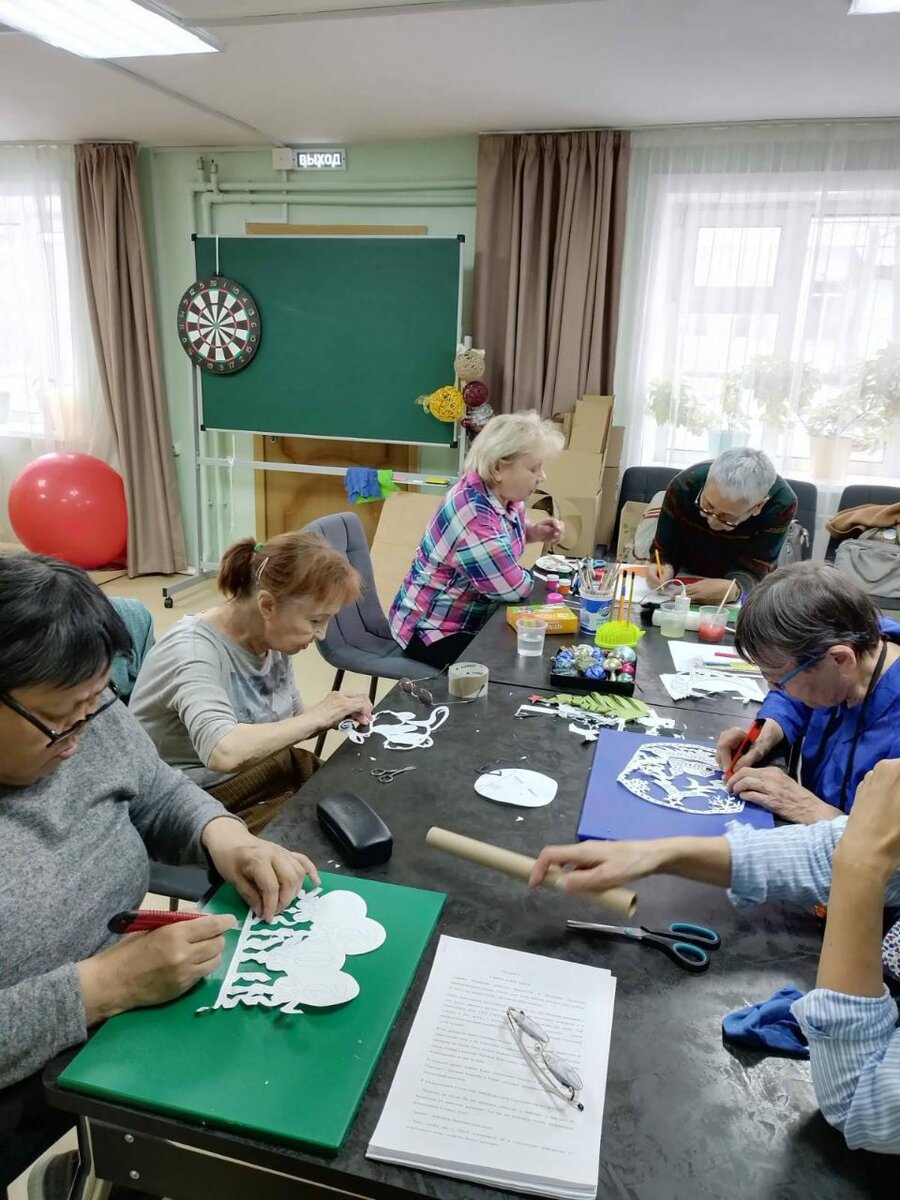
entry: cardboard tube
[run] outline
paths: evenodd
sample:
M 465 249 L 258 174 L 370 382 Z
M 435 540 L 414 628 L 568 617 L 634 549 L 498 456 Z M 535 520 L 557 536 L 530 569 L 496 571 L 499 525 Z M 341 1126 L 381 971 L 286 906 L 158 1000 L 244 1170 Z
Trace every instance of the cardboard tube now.
M 438 827 L 431 827 L 426 836 L 426 844 L 455 856 L 498 871 L 524 881 L 528 880 L 536 860 L 525 855 L 499 847 Z M 637 909 L 637 898 L 635 892 L 622 888 L 614 888 L 606 890 L 579 890 L 568 893 L 573 897 L 588 900 L 630 918 Z M 565 893 L 565 872 L 555 865 L 550 867 L 541 885 Z

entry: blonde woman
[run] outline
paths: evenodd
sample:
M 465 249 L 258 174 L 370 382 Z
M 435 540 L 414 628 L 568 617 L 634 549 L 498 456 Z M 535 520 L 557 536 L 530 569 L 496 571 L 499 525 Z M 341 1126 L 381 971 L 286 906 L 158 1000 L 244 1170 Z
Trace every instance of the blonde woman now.
M 231 811 L 240 813 L 255 832 L 314 770 L 318 760 L 295 745 L 349 717 L 366 724 L 372 713 L 367 697 L 334 692 L 305 709 L 294 679 L 291 657 L 324 636 L 330 618 L 358 596 L 362 580 L 346 558 L 314 534 L 297 532 L 278 535 L 261 544 L 248 537 L 227 548 L 219 566 L 218 585 L 225 601 L 204 612 L 182 618 L 150 651 L 142 665 L 129 707 L 154 741 L 161 758 L 215 795 Z
M 498 604 L 524 600 L 533 588 L 533 577 L 517 562 L 527 542 L 557 542 L 563 534 L 563 524 L 552 517 L 533 525 L 525 520 L 524 502 L 544 481 L 543 463 L 562 449 L 565 440 L 558 427 L 532 411 L 496 416 L 489 421 L 473 443 L 466 460 L 466 473 L 455 483 L 431 521 L 391 609 L 391 626 L 395 640 L 415 659 L 440 669 L 458 658 Z

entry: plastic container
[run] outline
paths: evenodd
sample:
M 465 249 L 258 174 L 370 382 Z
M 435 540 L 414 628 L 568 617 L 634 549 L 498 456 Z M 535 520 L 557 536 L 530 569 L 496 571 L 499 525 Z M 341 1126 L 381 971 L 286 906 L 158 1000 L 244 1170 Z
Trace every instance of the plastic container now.
M 517 643 L 517 650 L 519 655 L 525 657 L 538 657 L 543 654 L 544 644 L 547 627 L 547 622 L 533 617 L 520 618 L 516 623 Z
M 723 642 L 725 636 L 728 613 L 726 609 L 719 610 L 718 606 L 701 606 L 699 611 L 698 638 L 701 642 L 715 644 Z
M 595 633 L 594 642 L 605 649 L 612 649 L 619 645 L 633 647 L 644 636 L 644 632 L 640 627 L 625 621 L 611 621 L 600 625 Z
M 659 610 L 660 618 L 660 631 L 663 637 L 678 639 L 684 637 L 687 621 L 688 609 L 676 602 L 672 602 L 661 605 Z

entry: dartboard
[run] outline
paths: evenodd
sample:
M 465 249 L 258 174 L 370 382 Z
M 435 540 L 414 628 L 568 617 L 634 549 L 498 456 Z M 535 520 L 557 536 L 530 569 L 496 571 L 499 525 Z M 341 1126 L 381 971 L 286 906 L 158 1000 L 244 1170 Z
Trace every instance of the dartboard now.
M 214 276 L 192 284 L 182 297 L 178 309 L 178 330 L 183 347 L 191 359 L 204 370 L 218 374 L 234 373 L 247 366 L 259 347 L 261 329 L 258 308 L 245 288 L 229 278 Z

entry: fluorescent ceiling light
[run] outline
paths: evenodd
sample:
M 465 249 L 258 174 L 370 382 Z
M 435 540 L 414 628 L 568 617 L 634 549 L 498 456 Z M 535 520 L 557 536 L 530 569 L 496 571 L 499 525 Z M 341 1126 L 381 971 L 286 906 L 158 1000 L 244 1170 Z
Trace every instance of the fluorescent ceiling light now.
M 154 6 L 129 0 L 0 0 L 0 21 L 50 44 L 84 57 L 103 59 L 113 59 L 138 56 L 205 53 L 217 51 L 217 47 L 194 32 L 181 26 Z
M 900 0 L 851 0 L 849 15 L 874 15 L 900 12 Z

